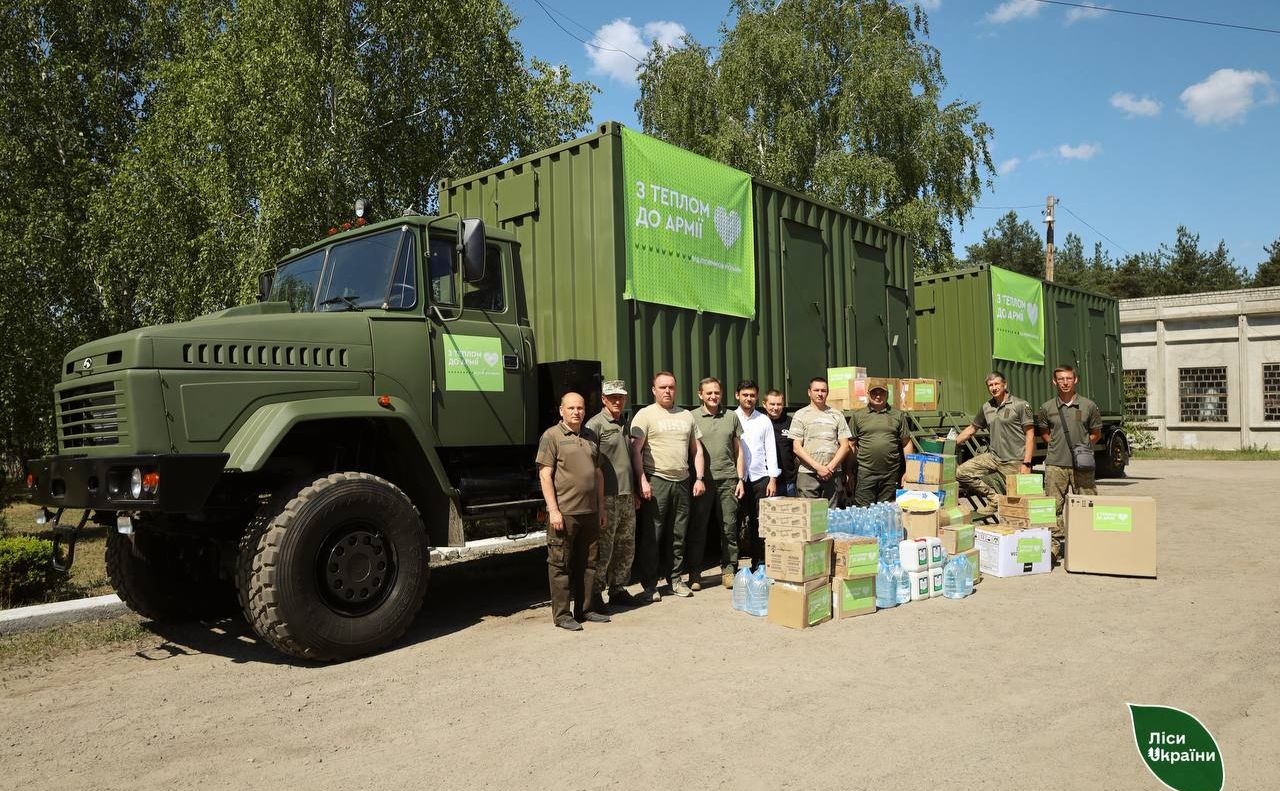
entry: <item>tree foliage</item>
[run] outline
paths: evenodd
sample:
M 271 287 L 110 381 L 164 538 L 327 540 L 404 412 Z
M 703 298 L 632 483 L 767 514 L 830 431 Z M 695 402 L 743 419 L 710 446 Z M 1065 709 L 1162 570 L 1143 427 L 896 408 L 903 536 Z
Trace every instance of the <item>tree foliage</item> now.
M 966 253 L 969 264 L 985 263 L 1034 277 L 1042 277 L 1044 273 L 1045 253 L 1043 243 L 1036 229 L 1029 221 L 1019 220 L 1016 211 L 1010 211 L 998 220 L 993 228 L 984 230 L 981 241 L 966 247 Z
M 719 47 L 712 48 L 687 37 L 677 47 L 654 46 L 640 69 L 637 114 L 645 132 L 786 187 L 801 191 L 904 230 L 916 239 L 920 269 L 948 268 L 952 263 L 951 227 L 963 223 L 994 171 L 988 148 L 992 130 L 980 117 L 976 103 L 942 100 L 945 84 L 939 52 L 927 42 L 927 18 L 918 6 L 907 8 L 887 0 L 733 0 L 729 13 L 734 25 L 722 27 Z
M 402 0 L 174 0 L 156 5 L 134 0 L 11 0 L 0 20 L 4 59 L 0 72 L 5 111 L 0 118 L 0 205 L 6 221 L 0 225 L 0 325 L 16 344 L 0 360 L 0 427 L 6 460 L 30 456 L 50 440 L 51 391 L 65 352 L 86 339 L 144 324 L 182 319 L 242 301 L 253 293 L 257 273 L 293 247 L 315 240 L 333 223 L 349 217 L 356 197 L 370 199 L 374 218 L 395 215 L 408 206 L 431 210 L 439 179 L 481 170 L 572 137 L 588 125 L 593 85 L 574 80 L 566 68 L 527 58 L 511 34 L 517 20 L 501 0 L 472 0 L 428 5 Z
M 1264 248 L 1269 256 L 1267 260 L 1259 263 L 1250 282 L 1251 287 L 1269 287 L 1280 286 L 1280 238 Z

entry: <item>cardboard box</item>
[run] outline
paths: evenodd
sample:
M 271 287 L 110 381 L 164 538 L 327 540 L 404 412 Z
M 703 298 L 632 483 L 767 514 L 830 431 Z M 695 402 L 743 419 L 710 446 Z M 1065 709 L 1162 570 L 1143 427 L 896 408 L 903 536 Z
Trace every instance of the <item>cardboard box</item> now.
M 769 576 L 776 581 L 803 583 L 820 578 L 825 579 L 830 575 L 831 555 L 831 539 L 825 538 L 810 542 L 768 540 L 766 546 L 766 556 L 765 560 Z
M 937 513 L 938 528 L 949 526 L 959 526 L 972 524 L 974 519 L 973 512 L 964 510 L 964 506 L 951 506 L 953 507 L 940 508 Z
M 1045 495 L 1043 475 L 1032 473 L 1030 474 L 1010 474 L 1005 476 L 1006 494 L 1016 496 L 1041 496 Z
M 874 576 L 878 572 L 879 548 L 877 539 L 871 537 L 858 536 L 850 538 L 835 539 L 832 546 L 834 558 L 832 577 L 849 579 L 869 575 Z
M 1157 577 L 1157 518 L 1155 501 L 1149 497 L 1069 495 L 1066 502 L 1066 545 L 1065 566 L 1068 572 Z
M 925 491 L 934 492 L 940 500 L 942 508 L 953 508 L 959 506 L 958 487 L 958 482 L 954 482 L 939 484 L 926 484 L 912 483 L 908 481 L 904 486 L 905 491 Z
M 897 378 L 885 377 L 867 377 L 866 383 L 868 394 L 874 387 L 882 387 L 886 389 L 887 393 L 887 403 L 891 406 L 899 407 L 897 399 L 897 393 L 899 380 Z
M 999 577 L 1007 577 L 1046 573 L 1051 570 L 1051 532 L 1043 527 L 1021 530 L 1002 525 L 976 527 L 975 532 L 975 544 L 979 552 L 981 573 Z
M 767 613 L 766 618 L 768 622 L 779 624 L 790 628 L 801 629 L 818 625 L 832 618 L 832 600 L 830 583 L 824 578 L 801 584 L 778 582 L 774 582 L 770 587 Z
M 896 489 L 895 502 L 903 512 L 935 513 L 942 505 L 945 493 L 934 490 L 928 490 L 928 485 L 919 485 L 907 484 L 910 488 Z M 918 491 L 923 488 L 928 491 Z
M 898 402 L 896 406 L 903 411 L 937 411 L 940 398 L 940 381 L 932 379 L 898 379 Z
M 902 515 L 902 521 L 907 539 L 912 540 L 937 536 L 937 512 L 931 512 L 925 513 L 904 511 Z
M 875 574 L 831 580 L 833 618 L 837 620 L 852 617 L 874 613 L 876 608 Z
M 824 500 L 795 497 L 776 497 L 759 500 L 759 535 L 771 541 L 810 541 L 818 539 L 826 534 L 829 504 Z
M 867 405 L 867 380 L 866 369 L 862 367 L 841 367 L 839 368 L 828 368 L 826 375 L 829 387 L 828 404 L 836 408 L 851 409 L 857 409 Z M 843 407 L 836 407 L 835 401 L 842 403 Z
M 1002 520 L 1020 520 L 1021 523 L 1032 526 L 1046 526 L 1056 524 L 1056 500 L 1052 497 L 1037 497 L 998 495 L 997 500 L 997 512 Z
M 980 566 L 980 551 L 976 546 L 960 554 L 964 554 L 970 565 L 973 581 L 975 585 L 982 581 L 982 574 Z
M 906 455 L 906 464 L 905 481 L 910 483 L 939 485 L 955 481 L 956 467 L 956 456 L 948 455 L 913 453 Z
M 938 526 L 937 535 L 941 542 L 943 548 L 948 555 L 960 554 L 974 548 L 974 525 L 959 524 L 955 525 Z

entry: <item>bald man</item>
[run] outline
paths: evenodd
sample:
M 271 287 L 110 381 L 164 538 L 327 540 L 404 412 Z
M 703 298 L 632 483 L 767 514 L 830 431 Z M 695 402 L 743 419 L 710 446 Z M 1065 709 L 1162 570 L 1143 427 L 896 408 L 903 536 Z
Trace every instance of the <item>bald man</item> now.
M 571 631 L 582 631 L 581 622 L 609 622 L 609 617 L 595 611 L 594 581 L 600 529 L 605 518 L 603 473 L 600 468 L 599 440 L 595 433 L 584 427 L 585 400 L 579 393 L 570 392 L 561 397 L 559 409 L 561 421 L 541 435 L 536 456 L 541 487 L 548 515 L 547 548 L 552 617 L 555 626 Z

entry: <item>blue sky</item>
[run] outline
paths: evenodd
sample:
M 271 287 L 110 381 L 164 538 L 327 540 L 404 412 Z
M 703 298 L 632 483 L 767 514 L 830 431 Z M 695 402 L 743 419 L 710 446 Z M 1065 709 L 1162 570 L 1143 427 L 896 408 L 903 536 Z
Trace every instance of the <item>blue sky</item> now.
M 1041 213 L 1048 193 L 1059 198 L 1055 238 L 1060 246 L 1069 231 L 1081 235 L 1088 253 L 1099 240 L 1115 257 L 1172 242 L 1179 223 L 1200 234 L 1202 248 L 1224 239 L 1237 263 L 1251 270 L 1267 256 L 1262 248 L 1280 235 L 1280 35 L 1070 8 L 1026 0 L 930 0 L 921 4 L 929 15 L 930 42 L 940 50 L 949 97 L 979 103 L 982 118 L 995 129 L 993 156 L 999 171 L 956 237 L 957 255 L 1011 206 L 1042 230 Z M 583 0 L 541 0 L 567 32 L 556 26 L 536 0 L 508 0 L 522 21 L 516 32 L 528 54 L 569 65 L 578 79 L 587 78 L 602 88 L 593 105 L 594 121 L 617 120 L 636 128 L 634 61 L 624 54 L 588 47 L 570 35 L 642 57 L 650 40 L 675 41 L 686 31 L 702 43 L 715 44 L 729 5 L 724 2 L 587 2 Z M 1280 30 L 1280 2 L 1177 0 L 1097 0 L 1099 6 Z

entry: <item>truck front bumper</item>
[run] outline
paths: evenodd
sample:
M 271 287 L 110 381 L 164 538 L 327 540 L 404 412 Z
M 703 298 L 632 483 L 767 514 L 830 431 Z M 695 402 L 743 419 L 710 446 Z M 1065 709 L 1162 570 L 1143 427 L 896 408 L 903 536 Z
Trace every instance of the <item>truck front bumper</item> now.
M 110 457 L 52 456 L 27 462 L 28 490 L 31 503 L 55 509 L 68 508 L 113 511 L 160 511 L 172 513 L 189 513 L 201 510 L 221 475 L 228 455 L 220 454 L 160 454 Z M 130 480 L 135 468 L 144 473 L 157 473 L 159 480 L 154 493 L 135 499 L 130 493 Z

